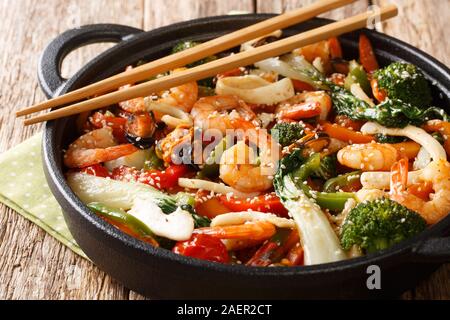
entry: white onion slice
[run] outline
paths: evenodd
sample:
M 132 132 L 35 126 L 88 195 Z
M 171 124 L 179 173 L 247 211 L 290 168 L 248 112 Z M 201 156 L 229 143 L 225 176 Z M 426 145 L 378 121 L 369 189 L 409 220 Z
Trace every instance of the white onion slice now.
M 351 85 L 350 90 L 353 95 L 369 104 L 372 107 L 376 106 L 375 105 L 373 101 L 367 95 L 362 89 L 359 83 L 356 83 Z
M 296 65 L 301 69 L 304 64 L 309 64 L 309 69 L 312 66 L 301 56 L 296 56 L 290 55 L 283 58 L 286 60 L 282 60 L 278 58 L 271 58 L 257 62 L 255 66 L 260 69 L 267 72 L 274 72 L 288 78 L 302 81 L 310 84 L 315 87 L 316 85 L 311 79 L 302 73 L 296 70 Z
M 170 128 L 174 128 L 179 125 L 185 125 L 192 126 L 193 122 L 191 116 L 187 113 L 173 106 L 166 103 L 146 99 L 146 107 L 148 111 L 157 111 L 165 115 L 160 119 L 170 127 Z
M 217 215 L 211 222 L 212 227 L 216 226 L 233 225 L 239 225 L 249 221 L 267 221 L 280 228 L 287 228 L 292 229 L 297 228 L 294 219 L 288 219 L 279 217 L 271 213 L 267 213 L 255 211 L 243 211 L 241 212 L 233 212 Z
M 252 198 L 258 195 L 258 193 L 244 193 L 226 185 L 205 180 L 197 179 L 179 178 L 178 185 L 184 188 L 195 189 L 200 189 L 210 191 L 217 193 L 226 195 L 227 194 L 232 194 L 239 198 Z
M 288 99 L 294 96 L 295 94 L 294 88 L 292 82 L 288 77 L 274 83 L 268 82 L 260 77 L 253 75 L 246 75 L 248 76 L 228 77 L 218 80 L 216 87 L 216 93 L 220 95 L 236 95 L 247 103 L 268 105 L 272 105 Z

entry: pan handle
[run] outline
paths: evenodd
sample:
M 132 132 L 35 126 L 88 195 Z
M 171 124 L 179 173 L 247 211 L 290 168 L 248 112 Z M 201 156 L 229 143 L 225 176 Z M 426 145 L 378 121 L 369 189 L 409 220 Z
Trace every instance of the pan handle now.
M 92 24 L 69 30 L 56 37 L 45 49 L 40 59 L 38 69 L 38 77 L 42 90 L 48 98 L 56 96 L 67 80 L 62 77 L 61 72 L 61 66 L 64 59 L 70 52 L 78 48 L 92 43 L 111 42 L 119 43 L 128 37 L 144 31 L 132 27 L 114 24 Z
M 437 238 L 431 238 L 426 240 L 422 242 L 413 249 L 413 260 L 418 262 L 433 263 L 446 263 L 450 262 L 450 237 L 439 237 Z

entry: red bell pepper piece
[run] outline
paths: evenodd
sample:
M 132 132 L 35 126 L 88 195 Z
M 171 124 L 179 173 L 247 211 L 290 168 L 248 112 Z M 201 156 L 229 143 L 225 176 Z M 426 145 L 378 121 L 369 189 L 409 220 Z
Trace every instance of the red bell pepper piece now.
M 284 229 L 280 229 L 271 239 L 261 246 L 251 259 L 247 261 L 246 265 L 253 266 L 268 266 L 274 263 L 278 262 L 287 254 L 289 250 L 299 242 L 299 235 L 297 230 Z
M 215 238 L 208 235 L 202 234 L 194 234 L 190 240 L 179 242 L 176 244 L 172 251 L 175 253 L 182 255 L 196 258 L 211 261 L 222 263 L 228 263 L 230 260 L 227 250 L 225 246 L 220 239 Z
M 311 85 L 310 84 L 299 80 L 291 79 L 295 90 L 298 91 L 315 91 L 315 88 Z
M 110 177 L 110 175 L 108 171 L 105 167 L 100 164 L 95 164 L 84 168 L 80 171 L 91 175 L 105 178 Z
M 263 212 L 273 213 L 279 216 L 284 217 L 288 217 L 288 212 L 281 202 L 279 198 L 273 193 L 265 195 L 262 195 L 249 200 L 247 199 L 241 199 L 233 197 L 228 197 L 224 195 L 220 197 L 220 202 L 224 205 L 231 210 L 229 211 L 236 212 L 245 211 L 249 210 Z
M 170 165 L 167 169 L 162 171 L 158 170 L 139 170 L 126 166 L 121 166 L 114 169 L 112 173 L 111 178 L 115 180 L 128 181 L 133 181 L 142 183 L 150 185 L 159 189 L 169 189 L 178 186 L 178 179 L 184 175 L 189 171 L 188 167 L 185 165 Z
M 288 259 L 289 266 L 294 266 L 303 265 L 304 263 L 304 252 L 303 247 L 299 244 L 291 248 L 286 256 L 287 261 Z

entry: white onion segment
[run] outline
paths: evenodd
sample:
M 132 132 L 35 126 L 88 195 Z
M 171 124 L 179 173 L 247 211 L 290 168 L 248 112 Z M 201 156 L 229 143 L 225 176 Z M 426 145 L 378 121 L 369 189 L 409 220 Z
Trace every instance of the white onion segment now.
M 364 101 L 372 107 L 375 107 L 375 105 L 371 98 L 369 98 L 365 92 L 364 92 L 359 83 L 354 83 L 356 84 L 352 84 L 350 88 L 351 93 L 358 98 Z
M 273 105 L 290 98 L 295 95 L 295 91 L 292 82 L 289 78 L 285 78 L 277 82 L 273 83 L 267 81 L 258 76 L 252 75 L 246 75 L 248 76 L 228 77 L 218 80 L 216 87 L 216 93 L 220 95 L 235 95 L 248 103 L 264 105 Z
M 187 113 L 183 111 L 178 108 L 171 105 L 163 102 L 153 101 L 146 99 L 146 107 L 147 111 L 157 111 L 164 114 L 161 119 L 165 124 L 169 126 L 169 128 L 174 128 L 180 125 L 185 125 L 192 126 L 193 122 L 191 116 Z
M 286 228 L 293 229 L 297 227 L 294 220 L 279 217 L 271 213 L 267 213 L 255 211 L 243 211 L 241 212 L 232 212 L 219 215 L 212 219 L 211 224 L 212 227 L 218 226 L 235 225 L 240 225 L 252 221 L 266 221 L 271 223 L 277 227 L 282 228 Z
M 218 183 L 200 179 L 178 178 L 178 185 L 181 187 L 191 189 L 200 189 L 210 191 L 217 193 L 226 195 L 227 194 L 232 194 L 239 198 L 252 198 L 258 195 L 258 193 L 243 193 L 231 187 Z

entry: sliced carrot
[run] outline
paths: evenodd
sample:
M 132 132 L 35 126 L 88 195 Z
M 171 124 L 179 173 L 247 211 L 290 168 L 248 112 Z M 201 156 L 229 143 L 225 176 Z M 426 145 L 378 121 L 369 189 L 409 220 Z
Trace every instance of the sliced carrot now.
M 231 210 L 222 203 L 218 197 L 213 197 L 215 198 L 208 199 L 205 201 L 201 202 L 197 202 L 195 206 L 195 209 L 198 214 L 212 219 L 213 218 L 218 215 L 230 212 Z
M 336 124 L 332 124 L 328 122 L 322 122 L 321 125 L 323 131 L 327 133 L 331 137 L 343 141 L 351 143 L 368 143 L 374 140 L 374 137 L 370 135 L 365 135 L 360 132 L 349 129 Z
M 421 147 L 420 144 L 417 143 L 413 141 L 405 141 L 407 142 L 403 142 L 392 144 L 391 145 L 404 156 L 405 156 L 409 159 L 412 159 L 416 157 Z
M 331 58 L 342 58 L 343 56 L 342 49 L 339 41 L 337 37 L 333 37 L 328 40 Z
M 353 120 L 348 117 L 344 115 L 337 115 L 334 122 L 341 126 L 345 127 L 349 129 L 359 131 L 364 123 L 365 123 L 365 121 L 361 121 Z
M 227 77 L 240 76 L 243 74 L 243 69 L 239 68 L 235 68 L 218 74 L 217 77 L 219 79 Z
M 298 104 L 292 106 L 292 107 L 288 108 L 281 113 L 281 118 L 292 119 L 297 120 L 301 119 L 314 117 L 317 116 L 321 114 L 321 110 L 320 103 L 316 102 L 308 102 L 304 103 Z
M 369 39 L 365 34 L 361 34 L 359 38 L 359 45 L 360 61 L 366 71 L 370 73 L 378 69 L 379 67 L 372 45 Z

